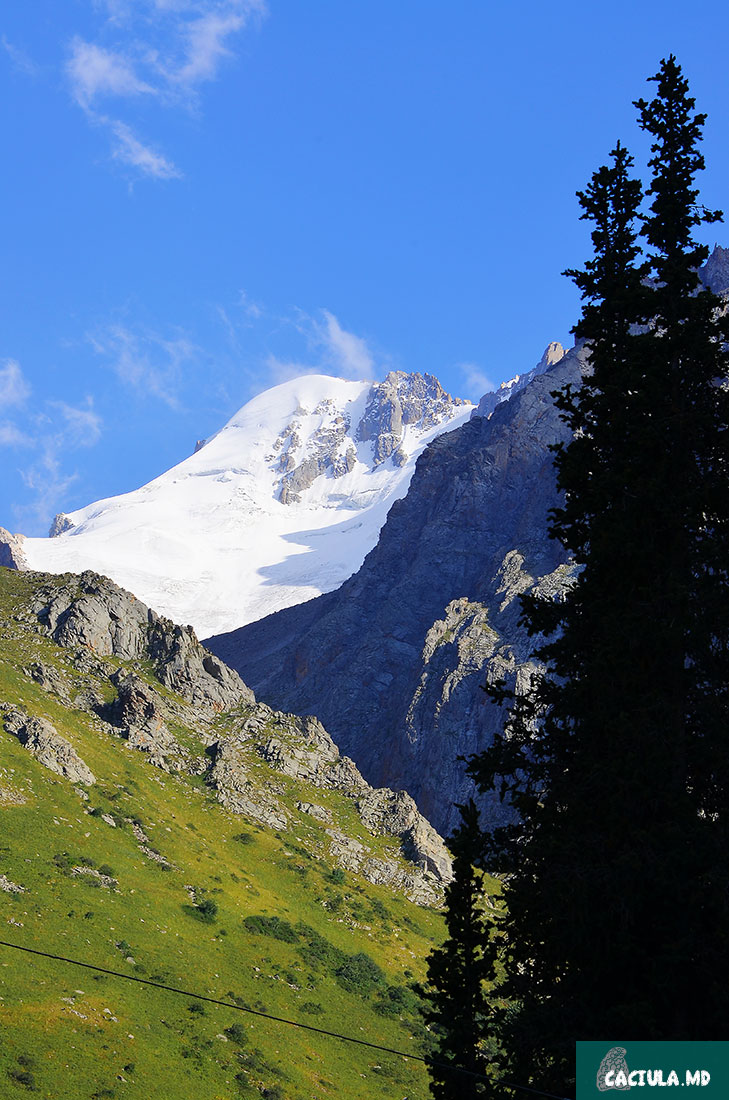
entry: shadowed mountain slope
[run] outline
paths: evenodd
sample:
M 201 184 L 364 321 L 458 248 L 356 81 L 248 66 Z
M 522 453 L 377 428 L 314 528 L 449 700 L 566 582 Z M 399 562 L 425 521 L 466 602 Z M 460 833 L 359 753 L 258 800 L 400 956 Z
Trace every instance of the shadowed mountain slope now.
M 578 383 L 585 353 L 575 348 L 508 401 L 498 405 L 489 418 L 477 417 L 435 440 L 420 457 L 407 496 L 393 505 L 379 540 L 356 575 L 335 592 L 208 641 L 209 647 L 240 673 L 261 698 L 273 706 L 318 715 L 343 751 L 352 756 L 370 782 L 405 788 L 441 831 L 455 823 L 453 805 L 472 791 L 457 756 L 479 751 L 491 738 L 501 716 L 479 688 L 488 677 L 528 675 L 531 644 L 519 627 L 518 594 L 537 583 L 558 590 L 565 580 L 565 554 L 546 534 L 548 510 L 557 502 L 550 444 L 567 436 L 550 394 L 567 382 Z

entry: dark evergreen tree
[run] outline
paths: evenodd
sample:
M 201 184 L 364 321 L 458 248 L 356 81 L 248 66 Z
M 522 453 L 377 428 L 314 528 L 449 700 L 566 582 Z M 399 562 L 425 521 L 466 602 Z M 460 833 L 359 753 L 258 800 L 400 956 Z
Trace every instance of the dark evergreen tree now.
M 485 836 L 485 867 L 506 875 L 502 939 L 505 976 L 497 991 L 510 1008 L 493 1007 L 494 1030 L 502 1047 L 502 1076 L 515 1082 L 568 1096 L 574 1080 L 575 1039 L 720 1039 L 729 1013 L 729 842 L 729 359 L 726 350 L 729 328 L 717 298 L 701 287 L 696 270 L 707 254 L 692 238 L 694 226 L 718 217 L 697 205 L 696 174 L 704 165 L 698 149 L 704 117 L 698 114 L 674 57 L 661 63 L 654 100 L 637 102 L 641 126 L 653 136 L 649 211 L 641 221 L 649 258 L 642 264 L 634 225 L 641 198 L 640 185 L 628 175 L 632 160 L 619 144 L 580 197 L 584 217 L 594 222 L 594 258 L 573 275 L 586 301 L 576 334 L 589 342 L 589 371 L 580 389 L 554 395 L 575 437 L 554 456 L 565 504 L 553 514 L 551 533 L 566 545 L 577 566 L 574 583 L 561 602 L 524 599 L 524 621 L 539 643 L 545 670 L 526 697 L 513 700 L 504 734 L 470 768 L 483 790 L 498 786 L 520 817 Z M 498 684 L 491 693 L 502 701 L 508 695 Z
M 460 808 L 462 822 L 449 841 L 453 857 L 453 880 L 446 890 L 447 920 L 447 937 L 441 947 L 433 951 L 429 958 L 427 985 L 419 991 L 426 996 L 425 1020 L 430 1026 L 435 1039 L 435 1052 L 428 1064 L 432 1094 L 439 1100 L 472 1100 L 485 1096 L 485 1085 L 480 1076 L 489 1073 L 489 1054 L 494 1049 L 488 1035 L 487 985 L 494 977 L 488 934 L 482 872 L 474 866 L 481 856 L 482 840 L 477 807 L 472 802 Z M 453 1071 L 446 1069 L 448 1064 L 459 1068 Z

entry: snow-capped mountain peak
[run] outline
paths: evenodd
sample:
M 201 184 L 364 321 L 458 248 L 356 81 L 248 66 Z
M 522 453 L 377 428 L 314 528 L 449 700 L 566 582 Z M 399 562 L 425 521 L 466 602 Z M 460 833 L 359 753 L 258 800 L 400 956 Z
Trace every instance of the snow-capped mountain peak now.
M 213 436 L 197 444 L 193 454 L 140 489 L 56 517 L 49 539 L 25 539 L 23 546 L 29 567 L 56 573 L 90 568 L 107 575 L 173 620 L 192 623 L 201 636 L 227 630 L 333 589 L 356 571 L 375 542 L 391 504 L 406 493 L 417 457 L 434 437 L 468 419 L 474 406 L 448 395 L 433 376 L 392 372 L 380 383 L 349 381 L 322 375 L 309 375 L 283 383 L 251 399 Z

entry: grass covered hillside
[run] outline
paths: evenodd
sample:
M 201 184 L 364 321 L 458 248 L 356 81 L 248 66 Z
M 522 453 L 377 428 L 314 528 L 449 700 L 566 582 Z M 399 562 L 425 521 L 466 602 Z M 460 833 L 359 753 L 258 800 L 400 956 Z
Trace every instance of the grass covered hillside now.
M 436 903 L 449 872 L 438 840 L 405 796 L 369 789 L 351 762 L 341 758 L 318 723 L 282 716 L 256 704 L 242 682 L 199 647 L 194 635 L 158 618 L 109 582 L 91 575 L 56 577 L 0 569 L 0 939 L 201 994 L 393 1048 L 422 1053 L 424 1033 L 411 983 L 423 977 L 425 956 L 443 934 Z M 49 1100 L 217 1100 L 258 1096 L 291 1100 L 427 1097 L 423 1064 L 162 990 L 0 947 L 0 1096 L 19 1097 L 31 1093 Z

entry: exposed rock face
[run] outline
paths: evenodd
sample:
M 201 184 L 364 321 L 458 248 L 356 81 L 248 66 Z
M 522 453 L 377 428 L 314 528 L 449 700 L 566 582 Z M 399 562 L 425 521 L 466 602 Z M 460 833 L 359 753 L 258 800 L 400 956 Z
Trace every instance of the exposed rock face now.
M 16 601 L 0 625 L 13 637 L 36 644 L 43 657 L 22 668 L 23 675 L 54 695 L 53 707 L 69 707 L 69 726 L 104 738 L 119 734 L 129 747 L 145 754 L 149 762 L 167 772 L 203 775 L 226 807 L 268 828 L 300 830 L 306 816 L 330 829 L 307 827 L 313 857 L 355 870 L 373 882 L 385 884 L 421 904 L 440 904 L 450 873 L 450 859 L 442 841 L 404 794 L 372 790 L 351 760 L 340 753 L 318 720 L 279 713 L 256 701 L 239 677 L 199 645 L 193 632 L 160 618 L 114 584 L 93 574 L 53 578 L 29 572 L 20 580 L 4 575 Z M 11 702 L 0 705 L 2 723 L 42 764 L 74 783 L 88 786 L 96 780 L 84 761 L 47 719 Z M 128 819 L 143 854 L 161 865 L 170 866 L 169 859 L 154 850 L 138 822 Z M 1 786 L 0 803 L 21 806 L 25 800 L 11 787 Z M 91 811 L 113 829 L 120 824 L 114 814 Z M 359 820 L 346 803 L 363 808 Z M 49 634 L 56 648 L 37 635 Z M 89 795 L 77 787 L 78 796 L 88 801 Z M 165 685 L 154 683 L 151 668 Z M 126 614 L 125 630 L 117 621 Z M 109 684 L 116 690 L 110 703 Z
M 50 665 L 40 661 L 35 661 L 22 670 L 45 690 L 56 695 L 65 703 L 69 703 L 69 686 L 65 677 Z
M 264 761 L 277 773 L 323 790 L 338 790 L 353 799 L 365 827 L 373 834 L 398 838 L 403 855 L 420 869 L 405 876 L 397 861 L 374 858 L 367 846 L 335 829 L 328 831 L 332 837 L 332 857 L 344 868 L 358 871 L 373 882 L 397 885 L 419 901 L 435 900 L 443 884 L 451 880 L 451 859 L 441 838 L 418 811 L 414 801 L 404 792 L 371 789 L 351 760 L 341 754 L 317 719 L 278 713 L 259 703 L 241 718 L 235 732 L 220 739 L 212 750 L 214 761 L 208 777 L 222 804 L 267 826 L 282 830 L 290 818 L 281 798 L 283 790 L 270 781 L 263 788 L 256 780 L 256 758 Z M 324 822 L 331 819 L 328 809 L 313 803 L 299 801 L 296 808 Z
M 534 644 L 519 627 L 518 594 L 544 579 L 554 592 L 569 579 L 562 546 L 546 537 L 548 510 L 558 502 L 550 444 L 568 437 L 550 394 L 568 382 L 578 385 L 585 362 L 585 349 L 572 349 L 509 400 L 498 404 L 488 419 L 480 416 L 437 438 L 420 457 L 407 497 L 393 505 L 378 543 L 357 574 L 335 592 L 209 641 L 209 646 L 237 670 L 262 698 L 278 709 L 316 714 L 342 750 L 353 757 L 370 784 L 408 790 L 424 813 L 442 833 L 458 821 L 453 804 L 468 798 L 473 789 L 456 757 L 484 749 L 503 717 L 480 688 L 488 677 L 528 678 Z M 485 812 L 498 820 L 503 811 L 498 800 L 484 803 Z
M 433 427 L 450 417 L 454 405 L 466 404 L 460 399 L 454 399 L 444 391 L 438 380 L 432 375 L 408 374 L 396 371 L 388 374 L 383 382 L 373 386 L 364 415 L 358 425 L 356 437 L 358 441 L 372 441 L 374 445 L 374 466 L 379 465 L 393 455 L 397 465 L 402 466 L 408 459 L 401 447 L 404 426 L 417 425 L 423 430 Z
M 729 248 L 722 248 L 717 244 L 705 265 L 700 269 L 699 274 L 704 285 L 717 294 L 729 294 Z
M 49 529 L 49 538 L 57 537 L 66 532 L 73 529 L 75 525 L 65 513 L 58 513 L 54 518 Z
M 82 575 L 49 582 L 39 590 L 34 608 L 40 622 L 56 643 L 72 648 L 83 647 L 102 657 L 115 657 L 126 660 L 150 659 L 162 683 L 191 703 L 215 711 L 253 700 L 252 693 L 235 673 L 202 647 L 191 627 L 180 627 L 159 616 L 135 597 L 106 578 L 87 570 Z
M 0 566 L 16 570 L 23 570 L 27 569 L 27 564 L 22 547 L 22 536 L 12 534 L 4 528 L 0 526 Z
M 72 577 L 62 584 L 51 582 L 39 591 L 34 610 L 54 641 L 69 648 L 87 647 L 100 656 L 114 656 L 128 660 L 141 658 L 146 647 L 147 629 L 153 613 L 132 595 L 99 575 L 86 571 L 78 577 Z
M 243 734 L 223 737 L 214 747 L 214 762 L 207 779 L 215 789 L 220 802 L 233 812 L 241 814 L 262 825 L 278 830 L 285 828 L 288 818 L 277 798 L 275 788 L 270 784 L 263 790 L 254 782 L 246 765 L 245 753 L 247 737 Z
M 546 348 L 538 364 L 531 370 L 522 374 L 518 374 L 511 380 L 501 383 L 498 390 L 484 394 L 471 417 L 489 417 L 496 406 L 522 390 L 536 377 L 561 360 L 566 353 L 560 342 L 552 341 Z
M 334 409 L 334 402 L 326 398 L 314 409 L 314 413 L 327 418 L 324 424 L 311 435 L 304 458 L 299 451 L 301 444 L 298 433 L 300 422 L 294 419 L 274 443 L 274 451 L 280 451 L 279 468 L 282 472 L 279 498 L 284 505 L 298 502 L 303 492 L 310 487 L 319 476 L 326 473 L 338 478 L 351 471 L 356 463 L 356 453 L 351 444 L 347 445 L 347 433 L 350 427 L 350 419 L 342 415 L 331 416 Z M 300 409 L 300 415 L 308 415 L 307 410 Z
M 467 403 L 447 394 L 434 376 L 391 371 L 382 383 L 376 383 L 371 388 L 363 416 L 354 428 L 348 415 L 334 415 L 334 403 L 326 398 L 312 412 L 325 418 L 322 426 L 309 437 L 305 452 L 300 438 L 301 424 L 299 419 L 293 419 L 273 444 L 274 452 L 279 453 L 278 468 L 282 473 L 278 498 L 286 505 L 300 501 L 303 493 L 323 474 L 339 479 L 351 472 L 357 464 L 357 453 L 350 429 L 354 431 L 355 443 L 372 442 L 373 466 L 377 467 L 391 457 L 397 467 L 406 465 L 408 457 L 402 446 L 405 427 L 411 425 L 425 432 L 452 417 L 455 408 Z M 298 409 L 298 416 L 309 416 L 308 409 Z
M 393 834 L 400 836 L 408 858 L 423 869 L 431 872 L 444 881 L 449 881 L 452 876 L 451 860 L 441 838 L 419 812 L 413 799 L 404 791 L 395 792 L 388 789 L 371 789 L 357 801 L 357 808 L 364 824 L 374 835 Z
M 7 731 L 15 735 L 23 746 L 42 764 L 50 770 L 74 783 L 78 783 L 89 786 L 95 783 L 95 776 L 66 739 L 61 736 L 49 721 L 41 717 L 30 717 L 17 706 L 4 705 L 2 709 L 4 713 L 4 726 Z
M 194 705 L 208 707 L 215 711 L 226 709 L 242 702 L 254 703 L 253 693 L 233 670 L 227 667 L 200 644 L 191 626 L 182 627 L 155 616 L 149 632 L 148 651 L 160 680 L 166 686 Z
M 300 811 L 322 822 L 331 823 L 332 819 L 331 811 L 326 808 L 314 803 L 299 801 L 296 805 Z
M 105 715 L 112 724 L 118 727 L 131 748 L 148 753 L 152 764 L 169 772 L 189 767 L 190 755 L 182 748 L 168 729 L 164 720 L 164 706 L 160 696 L 155 692 L 135 673 L 120 669 L 109 678 L 117 689 L 117 699 L 105 709 Z
M 15 883 L 4 874 L 0 874 L 0 889 L 7 893 L 17 894 L 26 893 L 26 888 Z

